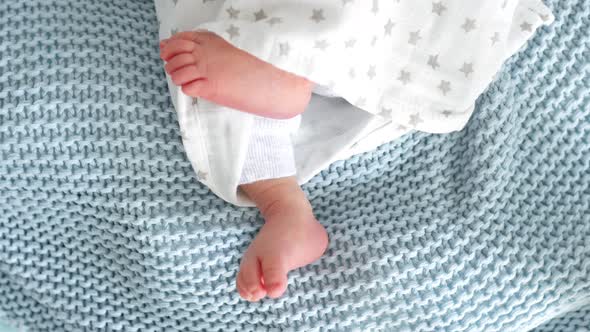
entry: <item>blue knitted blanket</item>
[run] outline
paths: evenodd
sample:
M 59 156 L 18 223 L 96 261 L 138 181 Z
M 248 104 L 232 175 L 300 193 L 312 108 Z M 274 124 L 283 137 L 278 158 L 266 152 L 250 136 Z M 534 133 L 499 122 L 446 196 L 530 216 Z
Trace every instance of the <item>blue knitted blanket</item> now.
M 412 134 L 377 150 L 331 166 L 305 186 L 319 220 L 326 226 L 331 240 L 328 252 L 317 263 L 292 272 L 285 297 L 253 303 L 241 301 L 233 285 L 240 258 L 263 222 L 256 210 L 229 206 L 198 183 L 183 150 L 176 116 L 169 100 L 162 63 L 158 58 L 157 25 L 152 0 L 0 0 L 0 318 L 33 331 L 471 331 L 590 330 L 590 2 L 586 0 L 547 0 L 558 21 L 539 32 L 523 52 L 512 58 L 479 102 L 467 129 L 451 135 Z

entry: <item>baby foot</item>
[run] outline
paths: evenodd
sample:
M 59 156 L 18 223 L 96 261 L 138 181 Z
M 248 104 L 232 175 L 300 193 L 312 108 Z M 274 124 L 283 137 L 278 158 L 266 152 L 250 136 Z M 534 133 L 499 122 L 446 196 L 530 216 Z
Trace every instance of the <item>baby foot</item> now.
M 272 299 L 280 296 L 286 291 L 288 279 L 287 275 L 289 271 L 309 264 L 321 257 L 328 245 L 328 238 L 326 230 L 314 217 L 310 205 L 295 180 L 289 178 L 263 181 L 242 186 L 243 190 L 254 200 L 265 218 L 265 223 L 257 236 L 248 248 L 241 261 L 236 283 L 240 296 L 249 301 L 257 301 L 268 295 Z
M 166 62 L 165 69 L 175 84 L 181 87 L 185 94 L 194 97 L 201 97 L 217 104 L 262 116 L 280 119 L 291 118 L 303 112 L 309 102 L 311 96 L 312 84 L 306 79 L 279 69 L 234 46 L 214 33 L 203 31 L 178 33 L 160 43 L 160 56 Z

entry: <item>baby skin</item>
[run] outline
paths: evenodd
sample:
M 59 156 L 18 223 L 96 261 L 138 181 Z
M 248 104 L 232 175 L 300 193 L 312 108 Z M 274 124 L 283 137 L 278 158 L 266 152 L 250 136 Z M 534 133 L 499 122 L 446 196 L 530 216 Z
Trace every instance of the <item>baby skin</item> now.
M 235 47 L 217 35 L 204 31 L 178 33 L 160 43 L 160 57 L 166 62 L 165 69 L 173 82 L 188 96 L 203 98 L 218 104 L 262 116 L 280 119 L 291 118 L 303 112 L 310 100 L 313 84 L 306 79 L 281 70 Z M 294 177 L 287 177 L 261 181 L 241 186 L 242 191 L 251 198 L 265 219 L 265 223 L 241 259 L 239 271 L 236 280 L 236 286 L 240 296 L 246 300 L 254 302 L 266 297 L 278 298 L 286 291 L 289 271 L 309 264 L 321 257 L 329 244 L 326 230 L 314 217 L 310 203 Z

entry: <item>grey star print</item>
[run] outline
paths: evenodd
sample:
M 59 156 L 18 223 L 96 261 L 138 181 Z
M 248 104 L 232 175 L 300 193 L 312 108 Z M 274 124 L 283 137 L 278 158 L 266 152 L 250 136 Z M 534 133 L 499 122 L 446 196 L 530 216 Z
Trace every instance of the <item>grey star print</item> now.
M 375 46 L 376 44 L 378 39 L 377 36 L 374 36 L 371 42 L 371 46 Z
M 379 12 L 379 0 L 373 0 L 373 4 L 372 11 L 375 15 L 376 14 Z
M 531 24 L 527 22 L 523 22 L 520 26 L 522 31 L 525 32 L 525 31 L 532 32 L 533 30 L 532 24 Z
M 263 9 L 260 9 L 258 12 L 254 13 L 255 19 L 255 21 L 259 21 L 263 20 L 267 18 L 267 16 Z
M 277 17 L 273 17 L 266 21 L 269 25 L 274 26 L 275 24 L 279 24 L 282 23 L 282 18 Z
M 317 23 L 319 23 L 325 20 L 325 18 L 323 15 L 323 10 L 321 9 L 315 9 L 314 8 L 313 13 L 310 19 Z
M 441 113 L 447 118 L 452 115 L 453 112 L 450 110 L 445 110 Z
M 325 40 L 320 40 L 315 42 L 314 47 L 314 48 L 322 50 L 326 50 L 326 49 L 329 45 L 327 41 L 327 40 L 323 39 Z
M 410 117 L 410 122 L 409 120 L 410 125 L 415 126 L 423 122 L 419 114 L 412 114 Z
M 290 51 L 290 47 L 289 43 L 281 43 L 279 44 L 280 54 L 282 56 L 288 56 Z
M 384 107 L 382 107 L 380 112 L 379 115 L 386 118 L 390 116 L 391 116 L 392 110 L 392 109 Z
M 468 18 L 464 21 L 466 22 L 461 26 L 463 30 L 467 33 L 471 32 L 471 31 L 476 29 L 476 21 L 477 20 Z
M 393 27 L 394 29 L 395 24 L 390 18 L 387 23 L 384 28 L 385 28 L 385 35 L 387 35 L 391 36 L 392 32 Z
M 436 13 L 439 17 L 440 16 L 444 13 L 443 12 L 447 10 L 447 7 L 445 7 L 442 1 L 438 1 L 440 2 L 433 2 L 432 7 L 432 13 Z
M 239 10 L 232 8 L 234 7 L 230 7 L 226 10 L 230 18 L 237 19 L 240 12 Z
M 407 71 L 403 70 L 402 70 L 399 75 L 398 80 L 402 82 L 405 86 L 406 85 L 411 82 L 411 73 Z
M 462 68 L 460 70 L 463 74 L 464 72 L 465 77 L 469 77 L 470 74 L 474 72 L 473 65 L 473 63 L 464 63 Z
M 353 48 L 355 46 L 356 42 L 356 40 L 354 39 L 350 39 L 345 42 L 345 47 L 348 48 Z
M 418 41 L 423 38 L 420 35 L 420 30 L 412 32 L 410 32 L 410 35 L 408 43 L 413 45 L 417 45 Z
M 439 86 L 438 87 L 446 97 L 447 93 L 451 91 L 451 83 L 448 81 L 442 80 Z
M 492 37 L 491 36 L 492 46 L 499 42 L 500 40 L 500 34 L 499 32 L 495 32 L 493 36 Z
M 226 31 L 230 36 L 231 40 L 232 39 L 239 36 L 239 28 L 236 26 L 232 24 Z
M 438 61 L 438 59 L 439 55 L 431 55 L 430 57 L 429 55 L 428 65 L 432 67 L 435 70 L 437 70 L 440 65 Z

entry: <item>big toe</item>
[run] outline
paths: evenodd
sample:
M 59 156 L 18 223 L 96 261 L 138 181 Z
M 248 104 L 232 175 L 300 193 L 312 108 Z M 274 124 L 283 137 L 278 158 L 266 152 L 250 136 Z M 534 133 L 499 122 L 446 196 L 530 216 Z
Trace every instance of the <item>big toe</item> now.
M 244 256 L 240 265 L 240 270 L 237 277 L 237 288 L 241 297 L 249 301 L 257 301 L 263 298 L 267 294 L 261 282 L 261 275 L 260 265 L 256 257 L 247 253 Z
M 283 261 L 279 258 L 274 258 L 265 258 L 261 259 L 263 280 L 264 280 L 264 287 L 268 296 L 271 298 L 277 298 L 281 296 L 286 291 L 288 280 L 287 273 L 288 275 L 288 270 L 285 265 Z

